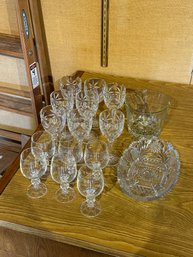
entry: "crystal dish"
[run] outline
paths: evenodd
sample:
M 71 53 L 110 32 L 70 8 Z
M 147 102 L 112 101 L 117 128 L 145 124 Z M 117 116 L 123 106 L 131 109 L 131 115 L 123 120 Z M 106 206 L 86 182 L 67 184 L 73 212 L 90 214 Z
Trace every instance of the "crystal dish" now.
M 137 141 L 132 142 L 129 146 L 124 152 L 118 163 L 117 172 L 118 182 L 123 192 L 132 197 L 138 200 L 144 201 L 148 201 L 156 199 L 161 197 L 171 190 L 177 182 L 180 172 L 180 163 L 179 156 L 178 152 L 174 148 L 172 144 L 156 137 L 152 137 L 151 139 L 142 138 Z

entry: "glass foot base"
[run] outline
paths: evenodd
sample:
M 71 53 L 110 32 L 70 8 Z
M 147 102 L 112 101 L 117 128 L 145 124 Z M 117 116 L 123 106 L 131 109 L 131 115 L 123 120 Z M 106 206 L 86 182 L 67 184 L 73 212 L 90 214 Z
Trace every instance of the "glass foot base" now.
M 69 188 L 67 193 L 64 193 L 62 189 L 57 190 L 56 194 L 55 197 L 56 195 L 56 200 L 59 202 L 63 203 L 67 203 L 71 202 L 76 198 L 76 194 L 73 188 Z
M 43 197 L 45 194 L 46 196 L 47 190 L 47 188 L 45 184 L 41 183 L 40 183 L 38 187 L 39 188 L 36 188 L 32 185 L 29 186 L 27 190 L 27 193 L 28 197 L 33 198 L 33 199 Z
M 80 210 L 83 215 L 87 217 L 95 217 L 99 215 L 101 211 L 101 207 L 99 203 L 100 202 L 95 202 L 93 207 L 89 207 L 86 201 L 84 201 L 81 205 Z

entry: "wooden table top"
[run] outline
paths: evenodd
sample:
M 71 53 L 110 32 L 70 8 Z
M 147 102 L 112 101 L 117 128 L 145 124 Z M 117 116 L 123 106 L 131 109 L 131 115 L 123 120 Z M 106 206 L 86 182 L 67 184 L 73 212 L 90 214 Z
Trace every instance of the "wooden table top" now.
M 133 199 L 122 193 L 117 183 L 114 175 L 116 171 L 107 167 L 104 171 L 106 182 L 106 187 L 100 199 L 102 207 L 102 212 L 97 218 L 87 218 L 81 215 L 79 208 L 83 199 L 77 191 L 77 197 L 75 201 L 69 204 L 62 204 L 55 201 L 54 194 L 59 186 L 49 178 L 46 182 L 48 189 L 48 194 L 41 199 L 35 200 L 29 199 L 26 194 L 26 189 L 29 184 L 28 180 L 22 176 L 19 169 L 0 197 L 0 222 L 1 226 L 45 237 L 62 242 L 118 256 L 193 256 L 193 110 L 193 87 L 186 85 L 123 78 L 85 72 L 81 74 L 83 80 L 89 77 L 102 77 L 109 81 L 118 81 L 123 82 L 130 88 L 139 88 L 143 87 L 158 90 L 166 93 L 172 96 L 174 100 L 168 119 L 161 135 L 162 138 L 172 143 L 179 152 L 181 163 L 181 173 L 178 182 L 171 192 L 162 198 L 151 202 L 141 202 Z M 126 128 L 120 138 L 116 140 L 117 149 L 120 154 L 128 145 L 131 140 Z

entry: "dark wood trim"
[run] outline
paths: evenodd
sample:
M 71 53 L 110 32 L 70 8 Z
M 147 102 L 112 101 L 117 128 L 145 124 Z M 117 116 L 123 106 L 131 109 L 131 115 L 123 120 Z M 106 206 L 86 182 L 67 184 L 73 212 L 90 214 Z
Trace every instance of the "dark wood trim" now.
M 78 77 L 80 77 L 81 78 L 84 73 L 84 71 L 77 71 L 71 75 L 75 78 Z
M 21 141 L 22 149 L 24 147 L 26 143 L 30 140 L 30 136 L 22 134 L 21 135 Z
M 19 162 L 20 158 L 19 153 L 17 157 L 8 169 L 5 170 L 7 171 L 5 171 L 3 176 L 0 181 L 0 194 L 1 194 L 7 185 L 10 181 L 11 179 L 14 175 L 18 169 L 19 167 Z
M 29 91 L 25 90 L 22 90 L 11 88 L 4 86 L 0 85 L 0 93 L 10 94 L 13 95 L 27 98 L 31 98 L 30 97 Z
M 30 94 L 32 103 L 32 111 L 34 115 L 37 125 L 40 121 L 40 119 L 39 114 L 40 110 L 43 106 L 43 99 L 40 84 L 41 84 L 38 66 L 38 60 L 34 43 L 35 39 L 34 38 L 34 34 L 31 20 L 31 16 L 30 11 L 29 2 L 25 0 L 16 0 L 16 11 L 18 20 L 19 30 L 22 47 L 24 58 L 26 68 L 26 72 L 30 90 Z M 39 83 L 36 84 L 38 85 L 33 85 L 32 78 L 32 73 L 30 67 L 33 64 L 35 64 L 37 73 L 38 73 L 38 77 Z
M 14 132 L 1 129 L 0 130 L 0 137 L 2 137 L 14 140 L 20 142 L 21 140 L 21 134 Z
M 23 56 L 21 44 L 20 37 L 16 35 L 12 35 L 8 34 L 0 33 L 0 54 L 7 55 L 12 57 L 23 58 Z
M 47 43 L 44 26 L 42 11 L 41 4 L 39 0 L 29 0 L 29 4 L 31 13 L 31 17 L 34 34 L 35 39 L 35 43 L 37 54 L 39 65 L 40 72 L 41 76 L 42 89 L 44 97 L 45 103 L 46 105 L 50 104 L 50 94 L 54 89 L 53 81 L 50 63 L 48 50 Z
M 24 115 L 31 116 L 33 115 L 32 110 L 31 100 L 27 98 L 24 98 L 13 95 L 9 95 L 2 93 L 0 93 L 0 109 L 13 112 Z

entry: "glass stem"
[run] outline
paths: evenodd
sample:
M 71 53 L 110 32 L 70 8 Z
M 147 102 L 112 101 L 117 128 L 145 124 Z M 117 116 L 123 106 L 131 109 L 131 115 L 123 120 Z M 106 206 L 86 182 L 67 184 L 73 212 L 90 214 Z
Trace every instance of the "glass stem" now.
M 69 183 L 67 182 L 65 182 L 61 184 L 60 187 L 63 193 L 66 194 L 68 193 L 69 185 Z
M 95 201 L 95 196 L 93 195 L 87 195 L 86 200 L 87 205 L 89 208 L 93 208 L 95 205 L 96 199 Z
M 82 139 L 81 142 L 79 139 L 78 143 L 81 150 L 81 152 L 83 153 L 83 143 Z M 83 157 L 83 155 L 82 153 L 82 159 Z
M 59 134 L 57 133 L 58 134 L 53 134 L 52 136 L 55 146 L 55 152 L 57 155 L 58 151 L 59 139 Z
M 39 178 L 34 178 L 36 179 L 31 179 L 31 183 L 35 189 L 38 189 L 41 182 Z
M 101 170 L 99 169 L 94 169 L 93 172 L 94 178 L 97 179 L 98 178 L 98 174 L 99 175 Z
M 99 124 L 98 125 L 97 112 L 93 117 L 93 128 L 98 128 Z
M 111 155 L 112 151 L 113 141 L 108 141 L 108 146 L 109 152 Z

